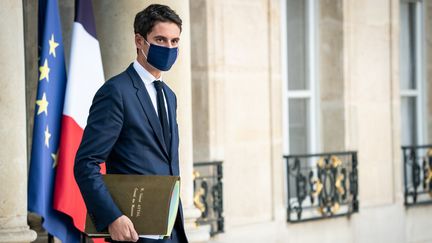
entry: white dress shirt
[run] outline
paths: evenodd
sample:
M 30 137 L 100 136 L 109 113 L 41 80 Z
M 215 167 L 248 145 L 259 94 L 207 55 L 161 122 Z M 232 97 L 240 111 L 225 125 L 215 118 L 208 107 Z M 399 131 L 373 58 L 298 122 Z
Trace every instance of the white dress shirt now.
M 157 102 L 157 92 L 153 82 L 157 80 L 162 81 L 163 83 L 162 76 L 158 79 L 156 78 L 149 72 L 136 60 L 133 63 L 133 67 L 137 72 L 144 84 L 152 102 L 152 103 L 157 115 L 158 115 Z M 167 114 L 168 122 L 169 124 L 169 119 L 168 108 L 166 98 L 163 90 L 163 93 L 165 104 Z

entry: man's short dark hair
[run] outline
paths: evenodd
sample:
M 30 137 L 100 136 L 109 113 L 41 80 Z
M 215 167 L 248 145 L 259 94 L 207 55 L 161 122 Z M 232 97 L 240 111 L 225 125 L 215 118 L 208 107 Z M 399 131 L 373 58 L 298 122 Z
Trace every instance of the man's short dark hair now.
M 165 5 L 155 4 L 151 4 L 146 8 L 138 13 L 135 18 L 134 25 L 134 30 L 135 34 L 141 34 L 147 40 L 147 34 L 151 32 L 156 23 L 161 22 L 170 22 L 175 23 L 179 28 L 181 32 L 182 28 L 182 21 L 175 11 L 169 7 Z

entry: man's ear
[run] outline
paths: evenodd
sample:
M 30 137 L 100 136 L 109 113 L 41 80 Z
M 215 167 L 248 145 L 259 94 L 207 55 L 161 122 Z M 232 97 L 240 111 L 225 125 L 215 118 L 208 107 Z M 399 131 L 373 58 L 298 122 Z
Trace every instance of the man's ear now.
M 135 44 L 137 49 L 142 49 L 144 44 L 144 39 L 140 34 L 136 33 L 135 36 Z

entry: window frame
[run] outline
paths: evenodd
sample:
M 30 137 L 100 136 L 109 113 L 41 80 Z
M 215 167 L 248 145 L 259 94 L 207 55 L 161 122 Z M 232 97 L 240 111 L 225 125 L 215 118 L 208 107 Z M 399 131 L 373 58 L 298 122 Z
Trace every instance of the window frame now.
M 414 78 L 415 88 L 411 89 L 403 89 L 401 84 L 402 80 L 400 80 L 400 91 L 401 117 L 402 115 L 402 98 L 415 98 L 416 103 L 415 110 L 416 117 L 415 124 L 416 130 L 410 132 L 415 132 L 416 141 L 415 142 L 417 146 L 428 142 L 427 135 L 427 86 L 425 72 L 425 56 L 424 54 L 425 46 L 424 11 L 424 4 L 422 0 L 401 0 L 401 4 L 415 4 L 415 9 L 414 44 Z M 401 123 L 401 141 L 402 145 L 414 145 L 412 144 L 404 144 L 402 133 L 404 133 L 403 128 Z M 402 18 L 400 18 L 401 23 L 399 28 L 401 28 L 400 35 L 402 35 Z M 401 57 L 400 65 L 403 65 L 403 61 Z M 400 44 L 400 49 L 402 53 L 402 44 Z M 412 32 L 408 31 L 410 35 Z M 402 75 L 400 75 L 401 79 Z M 402 116 L 401 121 L 402 123 Z
M 283 134 L 283 154 L 290 154 L 289 127 L 289 99 L 305 99 L 309 101 L 308 108 L 308 149 L 307 153 L 315 153 L 319 152 L 322 146 L 320 133 L 321 129 L 319 100 L 320 102 L 319 81 L 319 51 L 318 47 L 319 27 L 319 0 L 306 0 L 305 14 L 306 16 L 306 40 L 307 50 L 306 55 L 307 59 L 306 63 L 307 67 L 306 80 L 308 84 L 308 89 L 298 90 L 288 90 L 288 74 L 289 70 L 288 63 L 288 54 L 289 50 L 287 22 L 287 4 L 286 0 L 281 0 L 281 50 L 282 56 L 281 60 L 282 72 L 283 92 L 282 96 Z

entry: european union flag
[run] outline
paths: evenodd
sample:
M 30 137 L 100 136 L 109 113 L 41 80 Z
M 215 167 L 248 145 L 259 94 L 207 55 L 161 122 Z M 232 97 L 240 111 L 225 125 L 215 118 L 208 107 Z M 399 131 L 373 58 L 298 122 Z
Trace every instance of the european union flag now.
M 38 26 L 39 40 L 39 73 L 34 122 L 33 140 L 28 185 L 28 207 L 29 211 L 34 212 L 43 217 L 43 227 L 51 234 L 60 239 L 63 243 L 68 242 L 79 242 L 80 238 L 80 232 L 74 227 L 71 219 L 67 216 L 53 209 L 53 196 L 56 166 L 60 133 L 60 128 L 64 99 L 66 83 L 66 74 L 60 21 L 57 0 L 39 0 L 39 21 Z

